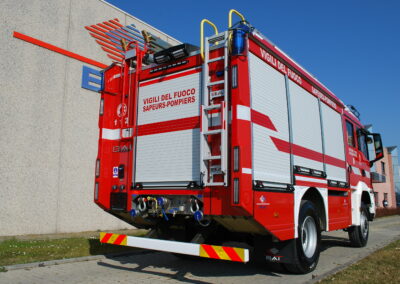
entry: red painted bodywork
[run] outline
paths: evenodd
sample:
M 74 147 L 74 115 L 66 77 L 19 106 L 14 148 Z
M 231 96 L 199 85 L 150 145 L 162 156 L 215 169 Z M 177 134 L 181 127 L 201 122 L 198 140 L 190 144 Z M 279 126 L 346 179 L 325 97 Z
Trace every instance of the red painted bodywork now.
M 186 129 L 200 128 L 201 117 L 193 117 L 144 125 L 136 127 L 136 106 L 138 85 L 142 86 L 154 84 L 201 71 L 202 61 L 199 54 L 184 59 L 188 63 L 164 70 L 153 71 L 168 64 L 141 70 L 128 74 L 127 61 L 121 65 L 114 65 L 105 70 L 102 97 L 104 101 L 104 112 L 99 119 L 100 136 L 98 157 L 101 161 L 100 174 L 95 180 L 99 185 L 98 199 L 94 201 L 105 210 L 110 210 L 110 195 L 113 186 L 125 186 L 124 190 L 116 190 L 128 194 L 126 212 L 131 209 L 132 196 L 149 195 L 161 196 L 176 195 L 200 196 L 203 203 L 203 214 L 213 216 L 248 216 L 280 240 L 287 240 L 295 237 L 294 192 L 257 191 L 253 189 L 252 175 L 241 169 L 252 169 L 252 122 L 278 132 L 268 115 L 251 110 L 251 121 L 237 119 L 237 105 L 251 107 L 248 52 L 251 52 L 279 71 L 285 74 L 310 93 L 319 98 L 324 103 L 342 115 L 344 131 L 346 117 L 354 123 L 356 127 L 362 127 L 360 122 L 353 116 L 344 110 L 344 105 L 339 99 L 289 58 L 264 39 L 252 37 L 248 40 L 248 50 L 242 55 L 230 57 L 230 73 L 233 67 L 237 68 L 237 87 L 230 89 L 230 103 L 231 119 L 229 136 L 230 178 L 228 187 L 207 187 L 200 189 L 140 189 L 132 188 L 133 157 L 134 149 L 133 137 Z M 345 228 L 351 225 L 351 188 L 328 188 L 326 179 L 322 178 L 320 182 L 313 181 L 296 180 L 295 186 L 300 186 L 324 188 L 337 193 L 328 196 L 329 229 L 333 230 Z M 276 138 L 271 136 L 277 150 L 344 168 L 355 167 L 369 171 L 368 161 L 357 148 L 352 149 L 357 157 L 350 156 L 349 147 L 346 145 L 346 162 Z M 114 140 L 102 139 L 102 128 L 112 129 L 133 128 L 133 136 L 129 138 Z M 124 164 L 127 170 L 124 179 L 112 178 L 113 165 Z M 219 81 L 216 72 L 223 69 L 222 60 L 210 64 L 210 73 L 211 81 Z M 359 180 L 365 181 L 370 186 L 370 179 L 349 172 L 349 185 L 356 185 Z M 239 147 L 239 171 L 233 171 L 233 149 Z M 235 179 L 239 179 L 239 202 L 235 204 L 233 198 L 233 184 Z M 127 104 L 127 114 L 122 116 L 115 111 L 120 104 Z M 223 56 L 223 48 L 211 51 L 210 58 Z M 219 155 L 219 149 L 214 147 L 212 155 Z M 144 52 L 137 49 L 138 56 L 143 56 Z M 124 152 L 115 151 L 123 148 L 128 150 Z M 268 60 L 265 56 L 266 51 L 269 55 Z M 220 139 L 215 136 L 208 139 Z M 216 86 L 213 90 L 219 90 Z

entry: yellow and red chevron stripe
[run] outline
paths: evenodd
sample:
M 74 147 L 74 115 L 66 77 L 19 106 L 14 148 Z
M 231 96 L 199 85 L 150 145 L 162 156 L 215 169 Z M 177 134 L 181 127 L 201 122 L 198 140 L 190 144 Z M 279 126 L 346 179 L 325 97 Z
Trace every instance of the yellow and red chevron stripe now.
M 101 243 L 105 243 L 119 245 L 127 246 L 127 235 L 123 235 L 117 234 L 100 232 L 100 241 Z
M 210 258 L 225 260 L 240 262 L 246 262 L 245 253 L 245 249 L 240 248 L 228 247 L 220 246 L 216 246 L 210 245 L 202 244 L 201 243 L 200 248 L 199 256 L 203 257 Z

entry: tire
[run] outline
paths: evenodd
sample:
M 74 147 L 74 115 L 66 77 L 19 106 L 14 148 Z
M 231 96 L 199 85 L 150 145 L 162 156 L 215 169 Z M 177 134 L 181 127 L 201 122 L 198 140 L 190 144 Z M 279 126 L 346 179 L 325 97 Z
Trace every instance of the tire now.
M 285 269 L 291 273 L 302 274 L 308 273 L 314 270 L 318 264 L 320 253 L 320 247 L 321 233 L 319 219 L 316 213 L 317 211 L 314 204 L 310 201 L 304 199 L 301 203 L 301 208 L 299 213 L 298 232 L 298 238 L 294 240 L 295 244 L 293 262 L 288 264 L 284 264 Z
M 363 203 L 361 204 L 360 213 L 361 213 L 360 220 L 360 226 L 353 226 L 348 229 L 348 233 L 350 241 L 351 246 L 356 247 L 363 247 L 367 245 L 369 234 L 369 228 L 368 213 L 366 205 Z

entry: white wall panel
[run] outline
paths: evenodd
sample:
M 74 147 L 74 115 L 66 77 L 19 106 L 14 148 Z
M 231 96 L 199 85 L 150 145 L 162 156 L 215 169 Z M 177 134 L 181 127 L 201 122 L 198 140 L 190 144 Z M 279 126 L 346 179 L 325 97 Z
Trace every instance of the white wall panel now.
M 291 183 L 290 155 L 279 151 L 271 140 L 270 136 L 275 137 L 289 142 L 288 118 L 285 80 L 284 76 L 254 55 L 250 53 L 250 70 L 251 102 L 251 108 L 269 117 L 277 130 L 275 131 L 261 126 L 254 123 L 252 124 L 253 138 L 253 179 L 258 180 L 274 182 L 287 183 Z
M 291 105 L 292 123 L 293 143 L 317 152 L 322 153 L 322 148 L 321 129 L 318 99 L 291 81 L 289 84 Z M 323 170 L 323 163 L 306 158 L 301 157 L 294 155 L 294 165 L 302 166 L 319 170 Z
M 138 136 L 137 143 L 136 182 L 162 182 L 185 181 L 200 181 L 200 150 L 199 141 L 200 129 L 189 129 L 191 130 L 177 131 L 152 135 Z
M 139 91 L 139 100 L 138 123 L 140 125 L 158 122 L 178 119 L 187 117 L 198 116 L 200 115 L 200 78 L 201 72 L 174 79 L 141 87 Z M 168 103 L 172 103 L 177 100 L 184 97 L 174 97 L 174 93 L 186 90 L 191 90 L 193 87 L 195 90 L 195 95 L 188 96 L 196 98 L 194 103 L 183 104 L 172 106 L 167 106 Z M 165 107 L 154 110 L 144 111 L 144 107 L 154 104 L 160 104 L 160 103 L 165 105 Z M 159 98 L 159 101 L 145 104 L 145 100 L 151 98 Z M 162 96 L 170 93 L 171 99 L 166 100 L 162 100 Z
M 137 137 L 136 168 L 136 182 L 179 182 L 200 181 L 200 148 L 199 144 L 200 140 L 200 129 L 190 129 L 188 130 L 175 131 L 164 133 L 146 135 Z M 200 116 L 200 78 L 201 72 L 190 75 L 170 80 L 163 82 L 140 87 L 139 94 L 139 100 L 138 123 L 140 125 L 166 121 L 171 121 L 171 127 L 174 127 L 174 120 L 196 116 Z M 189 103 L 172 106 L 167 106 L 167 103 L 179 99 L 178 97 L 174 97 L 174 93 L 195 88 L 195 95 L 180 97 L 183 98 L 190 97 L 195 99 Z M 164 103 L 165 108 L 160 108 L 148 111 L 144 109 L 147 105 Z M 155 98 L 155 102 L 145 104 L 146 98 Z M 166 94 L 170 94 L 171 99 L 162 99 Z
M 342 126 L 341 115 L 326 105 L 321 103 L 321 110 L 322 114 L 325 149 L 325 154 L 336 158 L 344 161 L 345 159 L 344 145 L 343 132 Z M 346 181 L 346 169 L 327 164 L 326 166 L 327 178 L 334 180 Z

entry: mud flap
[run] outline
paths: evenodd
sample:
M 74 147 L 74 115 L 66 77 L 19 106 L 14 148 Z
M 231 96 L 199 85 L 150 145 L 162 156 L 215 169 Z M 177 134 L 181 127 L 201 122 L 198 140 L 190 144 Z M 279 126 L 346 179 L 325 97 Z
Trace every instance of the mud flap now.
M 293 263 L 295 258 L 296 250 L 296 239 L 289 240 L 280 242 L 273 242 L 265 238 L 255 240 L 254 258 L 259 261 L 265 261 L 275 263 Z

